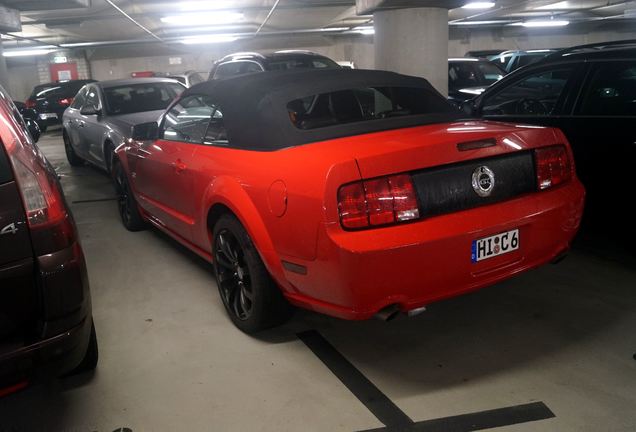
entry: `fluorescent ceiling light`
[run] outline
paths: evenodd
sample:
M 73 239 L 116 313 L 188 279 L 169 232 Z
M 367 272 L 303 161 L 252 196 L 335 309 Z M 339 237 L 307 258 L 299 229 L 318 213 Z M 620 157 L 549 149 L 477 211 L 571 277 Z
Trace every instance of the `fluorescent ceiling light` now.
M 560 10 L 573 8 L 572 4 L 568 1 L 562 1 L 554 3 L 538 7 L 532 8 L 535 10 Z
M 7 50 L 3 52 L 3 57 L 13 57 L 34 56 L 46 55 L 56 51 L 51 49 L 31 49 L 29 50 Z
M 364 26 L 366 27 L 357 27 L 353 29 L 353 32 L 364 35 L 374 35 L 375 33 L 374 27 L 368 26 Z
M 569 25 L 569 21 L 565 20 L 547 20 L 543 21 L 528 21 L 521 23 L 522 26 L 528 28 L 551 27 L 561 27 Z
M 161 21 L 167 24 L 180 25 L 203 25 L 228 24 L 242 20 L 245 16 L 241 13 L 224 11 L 218 11 L 216 12 L 194 13 L 166 16 L 161 18 Z
M 219 34 L 215 35 L 211 35 L 191 37 L 180 40 L 181 43 L 189 45 L 198 44 L 226 43 L 236 41 L 238 37 L 231 35 L 222 35 Z
M 464 9 L 489 9 L 494 7 L 495 6 L 495 2 L 471 2 L 461 7 Z
M 509 20 L 487 20 L 485 21 L 455 21 L 449 22 L 449 25 L 454 26 L 471 26 L 476 25 L 474 26 L 481 25 L 502 25 L 507 24 L 513 22 Z

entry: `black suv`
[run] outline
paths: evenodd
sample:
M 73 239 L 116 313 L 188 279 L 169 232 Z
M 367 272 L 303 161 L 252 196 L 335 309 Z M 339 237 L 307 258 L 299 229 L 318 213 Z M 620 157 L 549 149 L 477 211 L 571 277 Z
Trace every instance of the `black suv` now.
M 634 213 L 630 208 L 635 183 L 633 173 L 636 162 L 636 65 L 636 40 L 630 40 L 572 47 L 552 54 L 535 63 L 506 76 L 475 99 L 464 103 L 462 107 L 465 112 L 474 117 L 522 124 L 557 127 L 563 130 L 572 146 L 579 176 L 585 185 L 588 192 L 587 214 L 593 219 L 600 217 L 608 218 L 616 222 L 630 219 Z M 633 227 L 633 221 L 629 221 L 629 227 Z
M 65 110 L 72 104 L 74 98 L 78 92 L 85 84 L 95 82 L 95 80 L 71 80 L 69 81 L 48 83 L 39 85 L 34 88 L 30 96 L 25 103 L 27 108 L 35 109 L 38 113 L 41 120 L 45 121 L 47 125 L 61 123 L 62 115 Z
M 332 60 L 324 56 L 309 51 L 293 50 L 286 50 L 267 54 L 263 54 L 251 52 L 236 53 L 228 55 L 215 62 L 209 75 L 208 80 L 219 79 L 252 73 L 275 70 L 303 69 L 326 69 L 341 68 L 338 64 Z
M 94 369 L 97 363 L 98 351 L 91 310 L 91 300 L 85 263 L 73 218 L 67 206 L 55 172 L 34 143 L 17 109 L 4 90 L 0 89 L 0 170 L 0 396 L 23 387 L 32 379 L 42 375 L 60 375 L 71 371 Z

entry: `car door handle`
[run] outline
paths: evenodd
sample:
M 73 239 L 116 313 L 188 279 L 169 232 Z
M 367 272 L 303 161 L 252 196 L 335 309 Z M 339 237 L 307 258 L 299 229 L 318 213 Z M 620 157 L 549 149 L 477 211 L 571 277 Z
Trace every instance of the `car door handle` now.
M 178 160 L 172 163 L 172 165 L 174 168 L 177 174 L 182 172 L 186 170 L 188 166 L 179 159 Z
M 78 121 L 78 126 L 83 128 L 85 126 L 85 122 L 83 121 Z

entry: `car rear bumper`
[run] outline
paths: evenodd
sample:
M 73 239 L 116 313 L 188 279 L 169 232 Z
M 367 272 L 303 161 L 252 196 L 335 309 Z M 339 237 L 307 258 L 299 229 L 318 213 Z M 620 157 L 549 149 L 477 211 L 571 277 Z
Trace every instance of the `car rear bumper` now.
M 41 291 L 41 317 L 33 325 L 34 329 L 24 328 L 13 336 L 0 341 L 0 388 L 5 387 L 17 382 L 34 379 L 44 376 L 58 376 L 75 368 L 82 360 L 86 352 L 90 338 L 92 321 L 91 302 L 87 273 L 83 253 L 79 243 L 75 243 L 67 248 L 37 258 L 38 285 Z
M 86 352 L 90 337 L 92 321 L 92 317 L 87 317 L 79 324 L 67 331 L 49 338 L 0 355 L 0 388 L 12 385 L 18 382 L 52 376 L 58 376 L 70 371 L 79 365 Z
M 286 279 L 293 288 L 284 294 L 294 304 L 323 313 L 347 319 L 368 319 L 385 307 L 395 305 L 403 312 L 419 308 L 435 301 L 469 292 L 498 282 L 561 257 L 568 249 L 581 221 L 585 192 L 579 181 L 575 180 L 564 186 L 552 190 L 523 196 L 504 202 L 431 218 L 404 225 L 346 233 L 337 224 L 326 225 L 318 232 L 318 260 L 305 262 L 289 259 L 293 262 L 306 267 L 306 275 L 285 269 Z M 514 229 L 520 229 L 520 248 L 516 251 L 476 263 L 471 262 L 472 241 Z

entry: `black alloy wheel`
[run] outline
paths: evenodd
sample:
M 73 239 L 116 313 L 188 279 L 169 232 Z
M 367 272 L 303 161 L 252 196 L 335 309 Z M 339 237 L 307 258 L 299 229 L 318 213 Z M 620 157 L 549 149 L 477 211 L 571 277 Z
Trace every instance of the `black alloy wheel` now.
M 63 139 L 66 156 L 68 161 L 71 166 L 75 167 L 83 165 L 84 161 L 78 156 L 73 148 L 69 137 L 65 131 L 63 134 Z
M 120 163 L 116 163 L 114 169 L 114 174 L 113 174 L 117 196 L 117 201 L 119 213 L 124 227 L 130 231 L 139 231 L 145 229 L 145 223 L 139 211 L 137 203 L 133 195 L 129 185 L 127 176 L 123 168 Z
M 249 334 L 254 333 L 281 324 L 291 317 L 293 310 L 284 297 L 280 289 L 270 275 L 248 233 L 239 220 L 231 214 L 223 214 L 214 226 L 212 236 L 213 241 L 212 250 L 218 289 L 224 306 L 234 325 L 242 331 Z
M 215 241 L 215 261 L 217 265 L 217 277 L 220 293 L 223 301 L 228 311 L 241 321 L 245 321 L 251 316 L 254 298 L 249 269 L 245 261 L 245 256 L 242 248 L 235 236 L 228 229 L 224 229 L 217 233 Z

